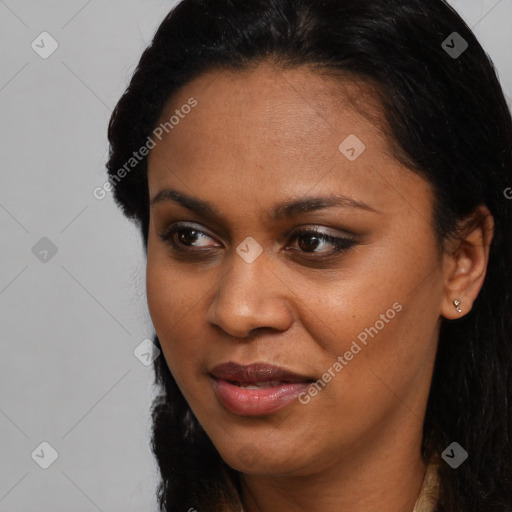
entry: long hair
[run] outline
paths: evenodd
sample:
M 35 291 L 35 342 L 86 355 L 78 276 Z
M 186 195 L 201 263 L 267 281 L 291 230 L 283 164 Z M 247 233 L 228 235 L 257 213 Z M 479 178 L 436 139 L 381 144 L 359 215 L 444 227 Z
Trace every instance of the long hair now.
M 147 157 L 126 171 L 132 152 L 145 144 L 155 127 L 165 102 L 186 84 L 206 71 L 218 69 L 244 70 L 266 59 L 272 59 L 283 69 L 305 66 L 343 78 L 353 76 L 372 85 L 383 107 L 387 136 L 395 158 L 432 184 L 435 194 L 433 229 L 441 250 L 449 236 L 456 236 L 458 223 L 480 204 L 486 204 L 495 220 L 495 229 L 485 281 L 471 311 L 459 320 L 442 319 L 434 371 L 423 430 L 422 455 L 425 461 L 456 440 L 470 456 L 456 471 L 444 463 L 440 469 L 441 485 L 438 512 L 503 512 L 512 510 L 512 376 L 511 301 L 512 279 L 512 204 L 504 191 L 512 185 L 512 120 L 495 68 L 470 29 L 455 11 L 442 0 L 183 0 L 167 15 L 142 56 L 129 85 L 113 111 L 108 132 L 110 151 L 107 167 L 116 204 L 138 225 L 147 251 L 149 220 Z M 154 361 L 155 383 L 159 391 L 152 407 L 153 426 L 151 443 L 161 474 L 157 500 L 163 512 L 185 512 L 192 506 L 199 510 L 222 510 L 223 504 L 236 504 L 240 487 L 239 474 L 224 462 L 185 401 L 163 357 Z M 449 51 L 459 35 L 469 46 L 458 56 Z M 157 335 L 153 341 L 161 349 Z

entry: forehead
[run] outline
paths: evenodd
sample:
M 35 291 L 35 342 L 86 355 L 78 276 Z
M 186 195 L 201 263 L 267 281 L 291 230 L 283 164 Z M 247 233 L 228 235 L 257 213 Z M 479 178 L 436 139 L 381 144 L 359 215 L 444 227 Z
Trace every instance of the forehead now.
M 254 199 L 264 183 L 273 185 L 264 192 L 269 197 L 286 191 L 293 195 L 303 195 L 309 188 L 321 186 L 363 198 L 373 196 L 375 208 L 383 208 L 387 191 L 395 196 L 410 183 L 414 187 L 422 179 L 404 167 L 393 157 L 389 142 L 384 134 L 386 130 L 382 108 L 376 90 L 362 80 L 306 68 L 280 69 L 266 62 L 245 71 L 216 70 L 205 73 L 186 85 L 166 103 L 158 123 L 166 123 L 173 114 L 181 113 L 179 122 L 166 132 L 150 152 L 148 174 L 151 197 L 163 186 L 180 185 L 216 196 L 228 187 L 234 193 L 246 194 Z M 356 160 L 349 160 L 342 151 L 345 140 L 359 152 L 365 149 Z M 192 97 L 198 103 L 188 114 L 180 110 Z M 402 195 L 411 193 L 404 189 Z
M 283 69 L 267 60 L 242 70 L 215 69 L 204 73 L 184 86 L 167 101 L 160 115 L 159 123 L 165 123 L 169 116 L 185 105 L 191 96 L 198 100 L 198 107 L 194 111 L 194 118 L 207 129 L 216 124 L 218 129 L 222 119 L 224 132 L 231 128 L 244 128 L 244 133 L 259 131 L 261 136 L 267 134 L 268 139 L 275 140 L 275 132 L 279 131 L 281 137 L 294 128 L 294 140 L 298 135 L 309 140 L 322 130 L 336 130 L 338 122 L 344 119 L 354 126 L 364 117 L 370 124 L 364 129 L 373 128 L 377 137 L 387 131 L 382 108 L 376 89 L 368 82 L 349 74 L 304 66 L 296 68 Z M 280 130 L 284 125 L 288 128 L 284 133 Z M 386 149 L 386 144 L 381 148 Z

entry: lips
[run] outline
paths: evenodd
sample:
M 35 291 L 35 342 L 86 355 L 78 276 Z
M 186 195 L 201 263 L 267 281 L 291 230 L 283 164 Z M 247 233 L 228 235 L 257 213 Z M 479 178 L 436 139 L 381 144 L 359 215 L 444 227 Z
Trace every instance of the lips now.
M 302 375 L 281 367 L 260 362 L 247 365 L 232 362 L 228 362 L 216 366 L 209 372 L 212 379 L 213 391 L 222 405 L 234 414 L 245 416 L 261 416 L 275 413 L 290 404 L 315 380 L 308 376 Z
M 245 388 L 256 387 L 260 388 L 277 386 L 283 383 L 313 382 L 315 379 L 309 376 L 301 375 L 279 366 L 259 362 L 247 365 L 243 365 L 232 361 L 215 366 L 210 372 L 211 375 L 217 378 Z

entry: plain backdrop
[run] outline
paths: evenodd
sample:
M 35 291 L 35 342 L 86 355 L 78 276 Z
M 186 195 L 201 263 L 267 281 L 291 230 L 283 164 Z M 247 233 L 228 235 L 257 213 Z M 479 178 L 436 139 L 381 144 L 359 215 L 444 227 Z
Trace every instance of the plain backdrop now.
M 139 234 L 115 206 L 110 193 L 101 201 L 92 196 L 95 188 L 104 184 L 107 150 L 106 128 L 110 113 L 127 84 L 141 54 L 162 19 L 176 2 L 156 0 L 0 0 L 0 229 L 2 240 L 0 256 L 0 512 L 148 512 L 156 510 L 157 468 L 149 448 L 149 410 L 153 396 L 153 371 L 135 356 L 138 346 L 153 334 L 145 299 L 145 261 Z M 451 2 L 474 31 L 497 67 L 506 95 L 512 98 L 512 0 L 459 0 Z M 47 58 L 41 57 L 58 43 L 58 48 Z

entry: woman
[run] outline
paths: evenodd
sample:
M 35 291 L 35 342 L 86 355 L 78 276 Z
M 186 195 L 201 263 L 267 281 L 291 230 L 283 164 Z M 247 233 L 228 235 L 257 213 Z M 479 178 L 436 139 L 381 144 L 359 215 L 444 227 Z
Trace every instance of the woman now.
M 152 446 L 160 468 L 159 504 L 164 511 L 220 511 L 483 512 L 512 510 L 511 322 L 512 212 L 505 190 L 512 184 L 512 120 L 492 63 L 462 19 L 442 0 L 184 0 L 164 19 L 110 120 L 108 172 L 118 206 L 139 225 L 147 255 L 147 300 L 156 334 L 153 342 L 163 353 L 154 363 L 160 394 L 153 404 Z

